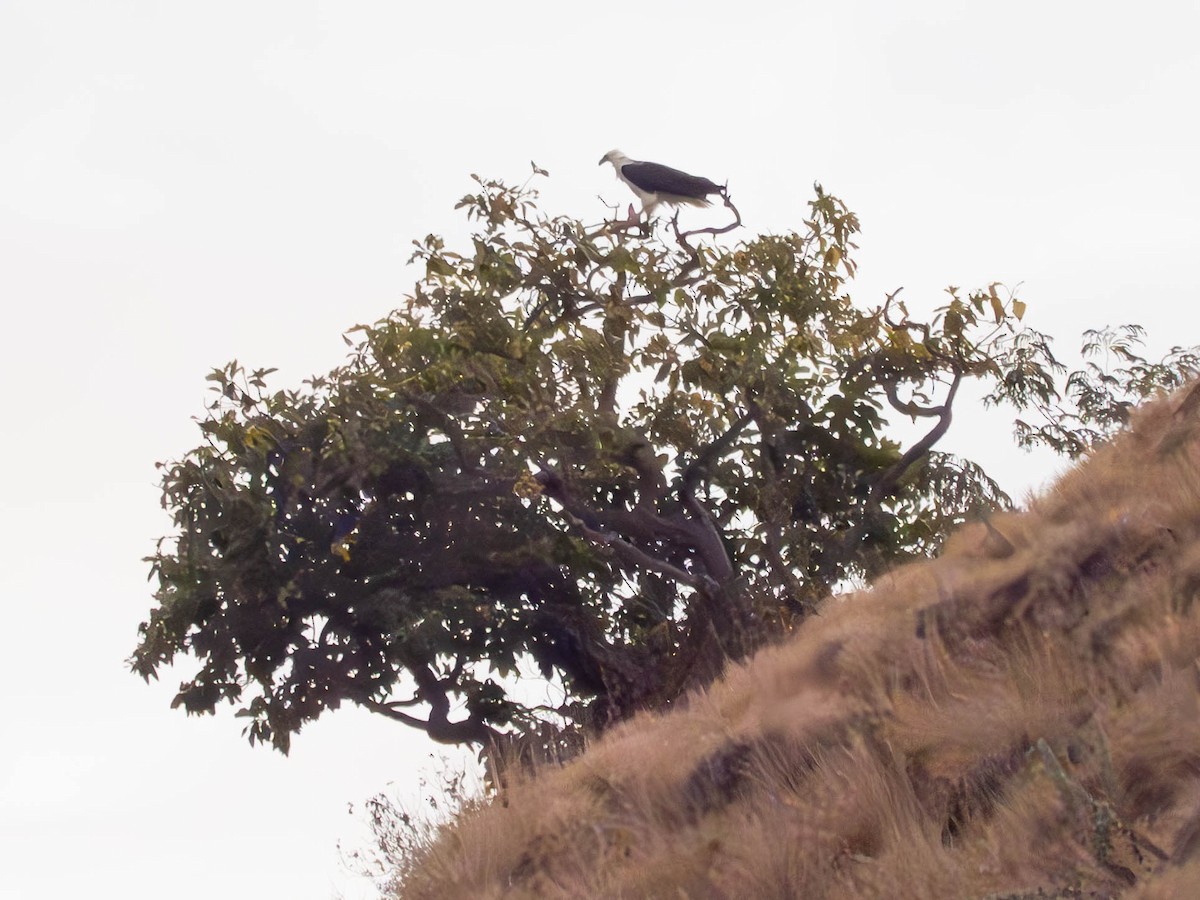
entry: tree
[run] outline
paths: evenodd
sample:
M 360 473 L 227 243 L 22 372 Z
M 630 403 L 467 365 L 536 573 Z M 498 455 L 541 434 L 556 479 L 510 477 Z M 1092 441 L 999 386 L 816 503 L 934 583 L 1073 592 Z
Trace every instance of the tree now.
M 490 744 L 505 734 L 562 736 L 618 720 L 641 708 L 666 705 L 803 618 L 836 586 L 935 550 L 948 530 L 974 511 L 1007 506 L 1008 498 L 979 466 L 939 450 L 963 382 L 979 379 L 990 403 L 1009 403 L 1034 419 L 1018 422 L 1018 439 L 1077 454 L 1118 426 L 1125 403 L 1181 381 L 1198 366 L 1195 354 L 1177 349 L 1156 365 L 1137 356 L 1137 329 L 1091 333 L 1092 350 L 1124 361 L 1117 370 L 1095 364 L 1068 375 L 1043 335 L 1021 325 L 1025 305 L 993 286 L 965 295 L 951 287 L 946 303 L 923 322 L 896 296 L 862 309 L 847 296 L 858 219 L 818 185 L 803 232 L 760 236 L 732 247 L 675 225 L 637 235 L 540 213 L 532 190 L 476 179 L 479 190 L 459 203 L 478 228 L 467 252 L 452 252 L 434 235 L 419 242 L 413 258 L 425 270 L 406 306 L 371 326 L 358 326 L 347 364 L 297 390 L 269 390 L 270 369 L 247 372 L 234 362 L 210 374 L 217 397 L 200 426 L 205 443 L 163 470 L 163 499 L 177 529 L 149 560 L 159 589 L 130 665 L 147 679 L 182 654 L 200 666 L 174 700 L 192 714 L 229 702 L 248 720 L 247 735 L 283 750 L 303 724 L 347 700 L 424 731 L 436 741 Z M 564 685 L 567 700 L 551 709 L 513 698 L 514 677 L 535 671 Z M 888 436 L 886 414 L 926 423 L 925 435 L 906 448 Z

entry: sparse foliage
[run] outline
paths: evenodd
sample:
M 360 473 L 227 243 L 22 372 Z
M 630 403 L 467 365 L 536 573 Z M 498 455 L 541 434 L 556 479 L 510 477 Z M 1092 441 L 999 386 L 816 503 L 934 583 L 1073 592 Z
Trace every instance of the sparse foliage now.
M 434 235 L 418 242 L 413 259 L 424 272 L 404 307 L 373 325 L 354 328 L 349 362 L 298 390 L 271 391 L 265 370 L 247 373 L 235 363 L 211 373 L 216 398 L 201 426 L 205 443 L 164 470 L 164 502 L 177 528 L 150 560 L 159 591 L 131 664 L 146 678 L 183 653 L 200 665 L 174 701 L 191 713 L 210 712 L 226 701 L 248 720 L 247 734 L 283 750 L 303 724 L 347 700 L 422 730 L 437 741 L 488 744 L 507 734 L 547 733 L 552 744 L 579 728 L 601 728 L 641 707 L 666 705 L 804 616 L 836 585 L 935 550 L 950 527 L 976 509 L 1007 506 L 1008 498 L 980 467 L 939 450 L 962 382 L 980 378 L 994 401 L 1042 414 L 1045 424 L 1018 423 L 1018 439 L 1077 453 L 1119 424 L 1122 403 L 1180 379 L 1197 357 L 1181 351 L 1152 366 L 1134 354 L 1136 332 L 1093 333 L 1094 343 L 1122 362 L 1116 371 L 1092 362 L 1058 386 L 1063 371 L 1045 337 L 1022 327 L 1023 304 L 994 286 L 965 295 L 956 289 L 927 320 L 915 315 L 895 295 L 876 308 L 855 305 L 848 294 L 858 219 L 819 186 L 802 230 L 722 247 L 680 233 L 628 234 L 541 213 L 530 190 L 478 179 L 478 190 L 460 203 L 477 227 L 470 248 L 453 251 Z M 562 681 L 568 700 L 552 709 L 518 702 L 509 691 L 519 666 Z M 925 435 L 907 448 L 887 435 L 888 414 L 926 423 Z
M 1200 372 L 1200 356 L 1196 348 L 1173 347 L 1157 362 L 1145 359 L 1139 352 L 1145 333 L 1139 325 L 1086 330 L 1082 349 L 1083 365 L 1072 371 L 1052 357 L 1046 337 L 1031 332 L 1018 352 L 1030 352 L 1034 360 L 1029 378 L 1018 377 L 999 386 L 989 399 L 993 402 L 1012 399 L 1038 416 L 1034 424 L 1019 418 L 1016 423 L 1017 442 L 1024 447 L 1043 445 L 1074 458 L 1088 451 L 1126 424 L 1130 408 L 1160 391 L 1174 391 Z M 1061 396 L 1056 384 L 1056 377 L 1066 376 Z
M 413 863 L 423 855 L 435 841 L 438 829 L 449 825 L 462 814 L 474 808 L 470 798 L 474 793 L 465 772 L 454 768 L 442 759 L 432 774 L 419 775 L 418 786 L 423 802 L 414 808 L 389 793 L 379 793 L 367 799 L 360 810 L 351 805 L 350 813 L 364 816 L 371 835 L 370 841 L 357 849 L 340 848 L 344 863 L 354 871 L 374 881 L 382 895 L 397 894 Z

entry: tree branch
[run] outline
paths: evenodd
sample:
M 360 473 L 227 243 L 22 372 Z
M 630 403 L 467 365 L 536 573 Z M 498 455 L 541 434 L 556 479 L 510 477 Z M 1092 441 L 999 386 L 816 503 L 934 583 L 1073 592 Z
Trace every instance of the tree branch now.
M 941 406 L 929 409 L 923 409 L 918 415 L 939 417 L 938 421 L 924 437 L 917 442 L 895 463 L 889 468 L 873 486 L 869 501 L 877 503 L 886 493 L 890 492 L 909 467 L 931 449 L 944 435 L 950 426 L 952 417 L 952 406 L 963 377 L 963 372 L 955 372 L 945 400 Z
M 942 415 L 946 405 L 940 405 L 936 407 L 923 407 L 912 401 L 901 401 L 898 392 L 898 385 L 894 383 L 884 383 L 883 387 L 890 405 L 898 411 L 911 417 L 933 417 Z M 957 385 L 957 380 L 962 377 L 960 372 L 955 374 L 955 390 Z
M 708 444 L 685 469 L 681 475 L 680 479 L 683 490 L 693 489 L 700 476 L 701 471 L 722 455 L 748 424 L 756 419 L 755 413 L 751 411 L 746 413 L 734 422 L 725 432 Z
M 647 507 L 637 507 L 633 510 L 621 509 L 596 510 L 579 501 L 570 491 L 564 479 L 539 460 L 540 470 L 534 477 L 543 488 L 543 494 L 559 503 L 575 522 L 597 531 L 613 531 L 635 536 L 646 542 L 665 539 L 672 540 L 689 540 L 695 536 L 686 526 L 657 514 Z
M 428 400 L 415 394 L 403 393 L 403 398 L 418 409 L 437 420 L 442 430 L 447 436 L 464 471 L 473 474 L 480 471 L 476 462 L 471 461 L 468 446 L 469 441 L 458 422 L 441 408 Z
M 424 720 L 401 711 L 392 703 L 376 700 L 366 694 L 357 698 L 358 702 L 369 710 L 425 731 L 432 740 L 446 744 L 471 743 L 485 745 L 497 739 L 500 733 L 487 724 L 482 716 L 473 715 L 464 720 L 451 721 L 449 717 L 451 703 L 444 681 L 439 679 L 428 663 L 418 658 L 410 651 L 402 650 L 400 654 L 402 663 L 412 676 L 417 686 L 417 698 L 430 706 L 429 718 Z
M 926 414 L 939 416 L 938 422 L 895 463 L 887 469 L 873 485 L 864 505 L 861 517 L 855 525 L 843 534 L 838 543 L 840 547 L 840 561 L 845 562 L 848 553 L 862 540 L 871 519 L 880 508 L 883 497 L 892 491 L 904 474 L 942 438 L 950 426 L 952 415 L 952 405 L 963 377 L 962 371 L 956 371 L 945 400 L 941 406 L 931 410 Z
M 667 482 L 660 463 L 651 444 L 647 440 L 633 446 L 628 455 L 629 464 L 638 472 L 638 507 L 651 510 L 665 497 L 667 490 Z
M 717 235 L 729 232 L 741 226 L 742 222 L 740 212 L 732 202 L 727 190 L 723 189 L 721 194 L 724 206 L 733 212 L 735 218 L 733 222 L 726 226 L 721 228 L 712 227 L 697 229 L 681 233 L 678 228 L 678 212 L 671 220 L 676 239 L 685 246 L 691 248 L 686 242 L 686 238 L 702 234 Z
M 695 518 L 685 519 L 658 515 L 648 506 L 639 506 L 632 510 L 621 509 L 595 510 L 585 505 L 572 495 L 563 479 L 549 468 L 543 468 L 534 478 L 542 485 L 544 494 L 561 505 L 572 521 L 590 540 L 613 547 L 625 562 L 640 568 L 649 568 L 696 588 L 706 590 L 732 576 L 732 568 L 711 517 L 695 499 L 684 494 L 684 501 Z M 647 544 L 659 541 L 668 541 L 692 548 L 699 554 L 708 572 L 706 576 L 695 575 L 640 549 L 622 535 L 635 536 Z
M 719 589 L 718 583 L 708 576 L 694 574 L 648 554 L 619 536 L 594 530 L 581 523 L 581 529 L 585 537 L 594 542 L 609 547 L 626 562 L 640 569 L 646 569 L 657 572 L 705 593 L 710 594 Z
M 389 704 L 384 703 L 367 698 L 360 698 L 357 702 L 369 710 L 423 731 L 435 742 L 447 744 L 473 743 L 485 746 L 498 739 L 501 733 L 490 726 L 481 718 L 474 716 L 465 720 L 452 722 L 445 715 L 431 714 L 429 720 L 423 720 L 394 708 Z

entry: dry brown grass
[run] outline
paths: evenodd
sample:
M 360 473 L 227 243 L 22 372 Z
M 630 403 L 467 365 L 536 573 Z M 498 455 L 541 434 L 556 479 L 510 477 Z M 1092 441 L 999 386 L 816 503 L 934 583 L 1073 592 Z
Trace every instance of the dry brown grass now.
M 509 789 L 438 833 L 407 877 L 402 896 L 414 898 L 1073 897 L 1200 898 L 1200 443 L 1177 398 L 1141 409 L 1130 431 L 1069 474 L 1027 511 L 992 522 L 1012 546 L 999 547 L 983 523 L 962 529 L 938 560 L 902 568 L 858 595 L 831 600 L 784 644 L 768 649 L 671 713 L 640 716 L 606 735 L 576 760 Z

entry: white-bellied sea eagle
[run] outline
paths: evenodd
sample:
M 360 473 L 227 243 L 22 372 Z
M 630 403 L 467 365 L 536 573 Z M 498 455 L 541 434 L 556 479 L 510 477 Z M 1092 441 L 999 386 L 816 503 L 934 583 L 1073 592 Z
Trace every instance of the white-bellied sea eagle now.
M 707 199 L 710 194 L 725 195 L 725 188 L 704 177 L 697 176 L 657 163 L 633 160 L 618 150 L 611 150 L 602 157 L 600 164 L 607 162 L 612 164 L 618 178 L 630 188 L 642 203 L 642 213 L 648 217 L 656 206 L 663 203 L 674 205 L 708 206 L 711 202 Z

